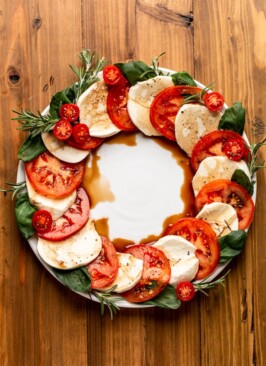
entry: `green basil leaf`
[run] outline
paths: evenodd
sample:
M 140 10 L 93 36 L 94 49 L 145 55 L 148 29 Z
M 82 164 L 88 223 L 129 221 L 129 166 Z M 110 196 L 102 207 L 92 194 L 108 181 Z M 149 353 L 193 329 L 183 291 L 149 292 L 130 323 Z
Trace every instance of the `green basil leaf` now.
M 88 292 L 90 288 L 91 281 L 87 270 L 85 267 L 75 269 L 71 270 L 65 270 L 53 269 L 53 271 L 56 276 L 65 286 L 74 291 L 83 292 Z
M 66 103 L 71 103 L 74 101 L 75 97 L 75 93 L 73 89 L 73 87 L 70 87 L 58 92 L 54 95 L 53 96 L 50 103 L 50 108 L 49 112 L 52 117 L 55 118 L 59 118 L 59 111 L 62 105 Z
M 154 298 L 142 304 L 153 305 L 163 308 L 178 309 L 181 305 L 181 301 L 176 297 L 176 293 L 175 288 L 171 285 L 167 285 L 163 291 Z
M 176 85 L 182 85 L 197 86 L 197 85 L 194 80 L 187 72 L 183 71 L 184 72 L 178 72 L 171 75 L 173 82 Z
M 28 195 L 27 193 L 23 193 L 17 198 L 15 206 L 15 213 L 18 226 L 24 238 L 27 239 L 32 236 L 35 232 L 35 231 L 32 225 L 32 217 L 35 211 L 36 211 L 35 207 L 30 204 Z
M 218 240 L 220 247 L 221 252 L 220 253 L 220 263 L 223 263 L 236 256 L 239 255 L 243 248 L 247 237 L 247 233 L 243 230 L 237 230 L 219 238 Z
M 21 146 L 18 152 L 18 159 L 19 159 L 25 162 L 33 160 L 35 157 L 47 150 L 43 142 L 40 134 L 34 137 L 33 138 L 30 134 Z
M 237 183 L 247 190 L 248 193 L 252 196 L 254 191 L 254 187 L 252 183 L 246 174 L 242 169 L 236 169 L 233 174 L 231 178 L 231 180 Z
M 245 110 L 242 106 L 241 102 L 237 102 L 233 104 L 233 106 L 226 109 L 219 123 L 218 129 L 231 130 L 232 130 L 242 135 L 244 130 L 245 120 Z
M 123 75 L 124 75 L 131 85 L 135 85 L 138 81 L 142 81 L 147 80 L 156 76 L 156 74 L 153 69 L 141 61 L 130 61 L 132 62 L 124 63 L 116 63 L 115 66 L 119 68 Z

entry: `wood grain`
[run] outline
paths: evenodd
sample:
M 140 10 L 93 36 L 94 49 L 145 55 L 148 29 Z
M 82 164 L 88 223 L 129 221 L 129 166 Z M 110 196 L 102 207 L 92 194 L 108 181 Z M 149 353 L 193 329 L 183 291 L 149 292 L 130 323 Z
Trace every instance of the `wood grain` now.
M 115 62 L 134 58 L 150 63 L 153 57 L 165 52 L 159 65 L 180 71 L 186 70 L 205 85 L 215 81 L 215 89 L 223 92 L 228 105 L 240 99 L 246 108 L 246 132 L 251 142 L 258 142 L 265 136 L 266 66 L 266 4 L 264 0 L 204 0 L 159 1 L 151 0 L 109 0 L 67 1 L 54 0 L 52 4 L 43 0 L 2 0 L 0 7 L 0 48 L 1 52 L 0 75 L 1 106 L 0 111 L 0 144 L 1 150 L 0 187 L 4 187 L 6 181 L 16 181 L 17 151 L 25 137 L 24 133 L 18 131 L 12 110 L 27 108 L 37 112 L 45 107 L 54 93 L 72 83 L 74 79 L 68 64 L 78 64 L 77 55 L 83 47 L 89 48 Z M 266 173 L 262 169 L 257 176 L 258 190 L 255 218 L 244 250 L 238 258 L 232 262 L 226 285 L 209 291 L 209 298 L 198 294 L 194 300 L 177 311 L 167 311 L 160 309 L 121 309 L 112 321 L 107 311 L 102 317 L 99 312 L 99 305 L 71 292 L 53 279 L 38 262 L 25 240 L 21 239 L 15 223 L 14 205 L 9 196 L 1 195 L 0 264 L 0 365 L 51 366 L 65 365 L 134 366 L 161 366 L 266 365 L 266 295 L 263 287 L 266 280 L 265 264 L 266 256 L 265 248 L 266 236 L 265 222 L 266 210 L 265 195 Z M 266 159 L 265 147 L 259 157 Z

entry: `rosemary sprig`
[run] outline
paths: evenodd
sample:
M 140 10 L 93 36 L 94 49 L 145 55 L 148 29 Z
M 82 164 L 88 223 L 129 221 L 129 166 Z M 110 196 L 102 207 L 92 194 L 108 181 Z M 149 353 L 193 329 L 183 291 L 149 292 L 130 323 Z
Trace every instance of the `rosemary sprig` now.
M 9 192 L 13 192 L 12 197 L 12 201 L 16 195 L 18 198 L 22 192 L 23 194 L 23 192 L 26 187 L 26 182 L 24 181 L 19 183 L 14 183 L 6 182 L 7 185 L 10 186 L 10 189 L 0 189 L 0 192 L 4 192 L 5 194 Z
M 39 134 L 43 132 L 48 132 L 53 129 L 53 128 L 55 124 L 59 119 L 60 118 L 54 118 L 49 114 L 45 115 L 41 115 L 41 113 L 35 114 L 34 113 L 30 111 L 23 110 L 20 112 L 14 111 L 12 111 L 18 115 L 18 116 L 14 118 L 11 119 L 13 120 L 17 120 L 21 125 L 22 126 L 17 129 L 20 130 L 29 132 L 32 138 L 36 137 Z
M 72 87 L 75 93 L 75 98 L 74 102 L 76 102 L 79 97 L 88 87 L 94 83 L 99 80 L 97 76 L 98 72 L 101 71 L 107 62 L 104 58 L 98 59 L 94 53 L 87 49 L 83 49 L 80 53 L 79 57 L 83 64 L 80 68 L 76 67 L 77 66 L 70 65 L 71 70 L 74 72 L 78 79 L 78 80 Z
M 158 56 L 154 57 L 151 64 L 151 68 L 145 71 L 140 75 L 140 79 L 141 79 L 147 75 L 151 73 L 156 75 L 157 76 L 161 75 L 163 74 L 161 70 L 159 68 L 159 58 L 165 54 L 165 51 Z
M 214 82 L 204 88 L 201 92 L 191 95 L 187 96 L 182 103 L 182 105 L 190 103 L 196 103 L 194 102 L 201 104 L 201 105 L 205 105 L 204 100 L 204 96 L 211 88 L 214 84 Z
M 251 176 L 252 178 L 256 172 L 261 168 L 265 168 L 265 160 L 260 160 L 257 155 L 258 155 L 259 149 L 264 145 L 266 145 L 266 138 L 260 142 L 256 144 L 250 144 L 252 145 L 247 147 L 250 149 L 250 154 L 249 159 L 247 163 Z
M 110 313 L 111 319 L 113 319 L 113 315 L 117 313 L 118 309 L 119 310 L 121 309 L 117 306 L 116 301 L 119 298 L 115 298 L 112 294 L 113 289 L 114 291 L 115 286 L 110 289 L 104 292 L 100 292 L 93 290 L 90 291 L 90 293 L 94 295 L 100 302 L 101 311 L 101 315 L 105 314 L 104 313 L 105 305 L 107 306 Z
M 201 283 L 193 283 L 195 290 L 197 290 L 203 293 L 207 296 L 209 296 L 207 292 L 205 290 L 209 289 L 214 288 L 218 285 L 223 285 L 221 286 L 225 287 L 225 279 L 228 274 L 229 274 L 230 270 L 225 273 L 225 274 L 215 281 L 211 282 Z

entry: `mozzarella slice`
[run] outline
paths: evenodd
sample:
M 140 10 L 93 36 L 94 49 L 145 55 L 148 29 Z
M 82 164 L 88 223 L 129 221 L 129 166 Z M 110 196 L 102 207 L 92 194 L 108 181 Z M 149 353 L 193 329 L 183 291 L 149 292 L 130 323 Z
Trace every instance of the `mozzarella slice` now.
M 168 87 L 174 85 L 171 76 L 156 76 L 154 78 L 140 82 L 130 88 L 128 98 L 128 105 L 127 103 L 128 112 L 132 121 L 138 128 L 143 133 L 148 136 L 157 136 L 161 135 L 151 124 L 149 115 L 150 113 L 150 107 L 154 98 L 159 92 Z
M 76 190 L 68 196 L 60 199 L 54 199 L 43 196 L 37 193 L 32 186 L 29 181 L 27 177 L 26 178 L 26 182 L 29 199 L 30 203 L 38 209 L 42 209 L 46 210 L 50 212 L 53 220 L 57 220 L 58 219 L 73 205 L 75 201 L 77 196 L 77 192 Z
M 195 254 L 197 248 L 191 243 L 182 237 L 175 235 L 168 235 L 158 240 L 153 246 L 159 248 L 165 254 L 169 261 L 171 269 L 171 277 L 169 283 L 174 286 L 177 286 L 180 282 L 193 280 L 198 270 L 199 266 L 199 261 Z
M 90 135 L 93 136 L 103 138 L 109 137 L 118 133 L 121 130 L 113 124 L 107 112 L 107 104 L 108 88 L 104 81 L 100 80 L 89 87 L 80 97 L 77 102 L 80 109 L 80 121 L 88 126 L 90 131 Z
M 211 156 L 213 157 L 208 157 L 203 160 L 200 164 L 198 169 L 192 180 L 192 186 L 194 191 L 195 197 L 203 186 L 205 184 L 214 180 L 219 179 L 228 179 L 230 180 L 233 174 L 236 169 L 240 169 L 244 171 L 250 180 L 251 179 L 249 170 L 247 164 L 243 160 L 238 162 L 229 159 L 225 156 Z
M 82 229 L 72 236 L 62 241 L 52 242 L 38 237 L 37 249 L 42 259 L 49 265 L 55 268 L 67 270 L 83 266 L 94 260 L 100 253 L 102 246 L 101 238 L 95 229 L 93 221 L 89 220 Z
M 121 293 L 129 290 L 137 284 L 141 278 L 143 269 L 143 260 L 137 258 L 130 254 L 126 253 L 117 253 L 119 262 L 118 274 L 115 280 L 107 287 L 98 290 L 104 291 L 108 290 L 115 286 L 114 292 Z
M 205 221 L 211 226 L 218 238 L 225 235 L 229 234 L 231 231 L 238 230 L 238 220 L 236 212 L 234 208 L 230 205 L 225 203 L 217 202 L 212 202 L 214 203 L 206 204 L 201 210 L 196 217 L 197 218 Z
M 179 110 L 176 117 L 175 122 L 175 134 L 178 145 L 186 152 L 188 156 L 191 156 L 195 144 L 199 141 L 201 137 L 210 132 L 218 129 L 218 125 L 220 120 L 222 116 L 222 112 L 212 112 L 208 110 L 205 106 L 196 104 L 184 104 Z
M 91 151 L 87 150 L 81 150 L 67 145 L 62 141 L 58 140 L 53 134 L 54 133 L 48 133 L 44 132 L 41 136 L 44 144 L 48 151 L 53 155 L 59 159 L 66 162 L 71 163 L 77 163 L 81 161 L 87 157 Z

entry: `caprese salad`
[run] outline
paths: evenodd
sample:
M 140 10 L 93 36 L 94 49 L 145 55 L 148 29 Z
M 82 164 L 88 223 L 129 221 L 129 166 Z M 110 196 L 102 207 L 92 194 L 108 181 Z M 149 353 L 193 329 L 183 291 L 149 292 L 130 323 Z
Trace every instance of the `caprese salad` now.
M 159 58 L 155 58 L 150 67 L 140 60 L 107 65 L 104 59 L 97 60 L 94 54 L 84 49 L 80 55 L 83 65 L 80 69 L 71 66 L 78 79 L 74 84 L 55 94 L 43 114 L 23 110 L 14 117 L 21 125 L 20 129 L 28 132 L 28 136 L 18 151 L 18 157 L 23 163 L 25 181 L 9 186 L 16 196 L 15 211 L 18 225 L 24 238 L 34 238 L 38 256 L 48 265 L 59 280 L 74 291 L 90 295 L 108 307 L 112 315 L 120 303 L 150 305 L 177 309 L 183 301 L 190 301 L 197 291 L 205 290 L 224 281 L 224 276 L 215 281 L 210 277 L 222 264 L 226 263 L 241 252 L 254 214 L 254 175 L 263 162 L 259 162 L 257 155 L 259 147 L 266 141 L 250 146 L 243 135 L 246 112 L 239 101 L 229 107 L 225 105 L 223 96 L 198 83 L 187 72 L 173 72 L 159 67 Z M 109 238 L 100 236 L 90 215 L 90 198 L 82 184 L 88 155 L 107 139 L 121 132 L 125 133 L 135 131 L 144 135 L 174 141 L 190 156 L 194 176 L 191 182 L 195 196 L 196 217 L 185 217 L 170 225 L 159 240 L 147 244 L 136 243 L 119 252 Z

